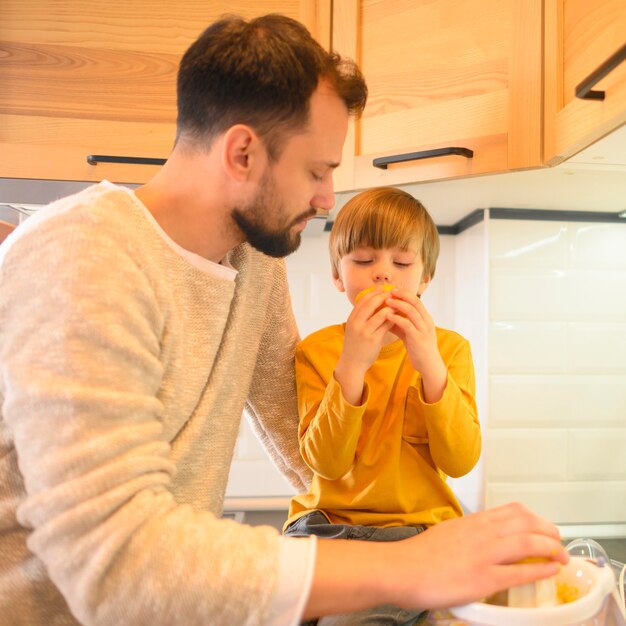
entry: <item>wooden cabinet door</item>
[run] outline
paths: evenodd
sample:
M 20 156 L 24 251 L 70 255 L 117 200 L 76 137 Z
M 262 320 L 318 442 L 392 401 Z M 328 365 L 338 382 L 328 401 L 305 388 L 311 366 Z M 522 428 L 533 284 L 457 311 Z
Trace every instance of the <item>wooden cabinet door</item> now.
M 363 118 L 352 127 L 342 166 L 336 176 L 337 189 L 353 189 L 382 184 L 396 184 L 487 173 L 539 166 L 541 162 L 542 50 L 542 0 L 357 0 L 334 2 L 333 48 L 356 59 L 363 71 L 369 86 L 369 99 Z M 373 158 L 447 147 L 461 147 L 473 150 L 473 157 L 447 156 L 390 166 L 385 171 L 372 166 Z
M 330 44 L 330 0 L 272 0 L 262 3 L 251 0 L 222 1 L 188 0 L 183 3 L 172 0 L 156 2 L 145 0 L 94 2 L 90 0 L 1 0 L 0 8 L 0 177 L 93 181 L 105 178 L 117 182 L 143 183 L 157 171 L 156 165 L 89 164 L 86 159 L 89 154 L 157 158 L 168 158 L 175 138 L 176 102 L 175 84 L 178 61 L 186 49 L 207 25 L 224 13 L 235 13 L 247 17 L 272 12 L 279 12 L 301 20 L 327 48 Z
M 622 125 L 626 122 L 626 60 L 619 63 L 597 82 L 593 89 L 604 92 L 604 99 L 582 99 L 575 96 L 576 88 L 599 69 L 603 64 L 626 46 L 626 0 L 546 0 L 545 7 L 545 161 L 551 165 L 556 165 Z

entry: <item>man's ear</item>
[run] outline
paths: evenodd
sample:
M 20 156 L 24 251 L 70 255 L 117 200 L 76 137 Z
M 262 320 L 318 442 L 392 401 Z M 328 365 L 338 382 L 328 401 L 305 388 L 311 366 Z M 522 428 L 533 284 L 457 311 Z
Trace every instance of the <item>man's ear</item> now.
M 225 131 L 222 147 L 222 161 L 225 171 L 235 180 L 239 182 L 245 182 L 253 178 L 259 169 L 260 164 L 267 159 L 263 143 L 251 127 L 243 124 L 236 124 Z

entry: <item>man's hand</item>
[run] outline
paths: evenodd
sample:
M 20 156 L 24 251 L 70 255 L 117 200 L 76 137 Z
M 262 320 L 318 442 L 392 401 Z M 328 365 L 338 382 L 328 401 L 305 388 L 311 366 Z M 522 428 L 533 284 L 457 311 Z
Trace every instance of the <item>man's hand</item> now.
M 500 591 L 556 574 L 561 564 L 568 563 L 569 557 L 561 543 L 558 529 L 548 521 L 534 514 L 521 504 L 511 503 L 500 507 L 436 524 L 415 537 L 397 542 L 368 542 L 337 540 L 318 540 L 317 560 L 311 592 L 304 617 L 352 612 L 380 604 L 393 604 L 406 609 L 430 609 L 447 608 L 479 600 Z M 527 557 L 548 557 L 546 562 L 518 563 Z
M 399 593 L 404 596 L 402 606 L 413 606 L 433 608 L 445 608 L 478 600 L 489 596 L 498 591 L 554 575 L 558 572 L 560 563 L 565 564 L 570 559 L 561 544 L 558 531 L 554 525 L 517 503 L 507 505 L 437 524 L 416 537 L 400 542 L 399 550 L 407 550 L 411 542 L 416 551 L 414 564 L 421 572 L 411 571 L 411 566 L 407 566 L 404 589 Z M 527 557 L 546 557 L 549 561 L 519 563 Z M 406 598 L 411 595 L 411 586 L 414 596 L 411 601 Z M 424 554 L 429 555 L 425 563 L 423 559 Z

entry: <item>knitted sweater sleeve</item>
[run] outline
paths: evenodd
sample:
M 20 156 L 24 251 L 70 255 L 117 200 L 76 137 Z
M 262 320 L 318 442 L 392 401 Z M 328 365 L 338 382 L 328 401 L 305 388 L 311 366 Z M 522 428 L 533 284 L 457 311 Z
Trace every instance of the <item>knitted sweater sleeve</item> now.
M 13 438 L 25 493 L 17 512 L 19 523 L 29 530 L 28 547 L 44 564 L 47 572 L 80 623 L 90 626 L 184 624 L 188 626 L 214 624 L 263 624 L 275 589 L 280 537 L 272 528 L 247 527 L 176 502 L 170 487 L 176 468 L 160 417 L 162 406 L 157 394 L 164 370 L 158 351 L 164 317 L 155 300 L 155 289 L 132 253 L 116 244 L 111 233 L 102 233 L 97 224 L 76 228 L 71 222 L 61 228 L 40 227 L 35 238 L 25 234 L 6 255 L 0 278 L 0 394 L 3 398 L 2 416 Z
M 294 355 L 299 336 L 291 305 L 284 261 L 276 261 L 276 268 L 265 325 L 265 330 L 259 348 L 257 362 L 252 382 L 247 410 L 254 431 L 261 441 L 275 464 L 298 493 L 306 492 L 311 482 L 312 474 L 300 455 L 298 440 L 298 415 L 296 395 Z

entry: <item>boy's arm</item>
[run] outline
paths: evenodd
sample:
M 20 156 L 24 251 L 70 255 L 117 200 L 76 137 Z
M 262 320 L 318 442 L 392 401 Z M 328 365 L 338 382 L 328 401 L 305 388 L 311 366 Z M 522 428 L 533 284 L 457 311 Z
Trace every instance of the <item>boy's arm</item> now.
M 353 464 L 366 403 L 355 406 L 349 403 L 344 397 L 340 386 L 333 374 L 333 366 L 336 359 L 333 355 L 325 352 L 318 343 L 311 348 L 312 355 L 308 355 L 306 350 L 300 348 L 296 349 L 295 364 L 300 421 L 298 434 L 302 458 L 315 473 L 330 480 L 343 476 Z
M 386 298 L 384 292 L 375 291 L 367 294 L 356 304 L 347 321 L 343 338 L 337 337 L 335 341 L 301 347 L 296 352 L 296 372 L 300 421 L 299 437 L 301 454 L 309 467 L 320 476 L 331 480 L 343 476 L 352 465 L 361 428 L 362 418 L 367 401 L 367 387 L 365 383 L 365 374 L 379 354 L 384 336 L 392 325 L 386 318 L 388 309 L 380 310 Z
M 429 448 L 435 464 L 447 475 L 457 477 L 467 474 L 475 465 L 480 457 L 481 447 L 481 434 L 475 397 L 475 381 L 472 357 L 469 342 L 452 332 L 448 340 L 458 342 L 450 356 L 446 347 L 447 383 L 442 397 L 438 402 L 428 403 L 422 394 L 422 390 L 418 387 L 417 394 L 420 404 L 420 410 L 424 416 L 429 439 Z
M 334 371 L 334 375 L 342 390 L 344 398 L 353 405 L 361 404 L 364 391 L 365 375 L 378 356 L 385 336 L 393 324 L 387 318 L 388 309 L 383 308 L 387 292 L 373 291 L 366 294 L 357 301 L 346 322 L 344 343 Z
M 421 409 L 425 416 L 431 454 L 436 465 L 449 476 L 457 477 L 468 473 L 478 461 L 481 449 L 481 436 L 476 407 L 474 370 L 470 347 L 467 341 L 455 333 L 450 333 L 446 345 L 440 346 L 434 321 L 419 298 L 405 290 L 396 290 L 387 302 L 396 313 L 389 317 L 396 323 L 392 331 L 404 341 L 412 367 L 421 374 L 421 385 L 417 390 Z

